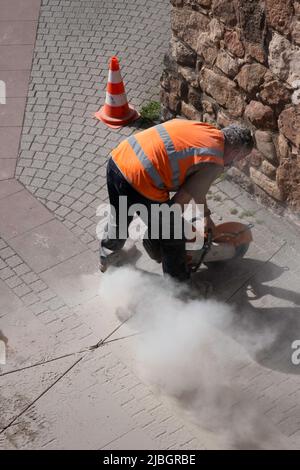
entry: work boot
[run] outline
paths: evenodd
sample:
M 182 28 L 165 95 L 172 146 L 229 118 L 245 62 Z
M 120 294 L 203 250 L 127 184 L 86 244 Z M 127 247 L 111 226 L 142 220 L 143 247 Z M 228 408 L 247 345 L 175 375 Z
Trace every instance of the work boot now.
M 118 267 L 134 263 L 139 252 L 134 242 L 128 240 L 125 249 L 122 249 L 125 243 L 122 239 L 118 246 L 114 245 L 115 250 L 112 250 L 103 245 L 103 243 L 100 243 L 99 256 L 99 267 L 100 271 L 104 273 L 110 265 L 111 266 Z

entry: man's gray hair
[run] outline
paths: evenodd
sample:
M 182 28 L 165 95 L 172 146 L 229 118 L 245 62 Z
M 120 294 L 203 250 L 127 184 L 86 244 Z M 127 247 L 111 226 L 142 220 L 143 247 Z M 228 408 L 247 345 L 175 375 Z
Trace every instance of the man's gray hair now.
M 233 148 L 243 148 L 247 150 L 251 151 L 254 145 L 254 141 L 251 132 L 248 128 L 239 126 L 240 125 L 232 124 L 227 127 L 223 128 L 222 131 L 225 137 L 225 142 Z

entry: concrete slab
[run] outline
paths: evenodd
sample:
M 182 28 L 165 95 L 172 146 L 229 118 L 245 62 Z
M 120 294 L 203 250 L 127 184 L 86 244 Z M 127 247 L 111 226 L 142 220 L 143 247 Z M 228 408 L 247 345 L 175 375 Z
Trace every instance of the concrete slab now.
M 10 195 L 5 198 L 0 200 L 0 234 L 7 240 L 23 233 L 31 229 L 52 219 L 53 215 L 43 206 L 27 191 L 24 190 Z
M 6 97 L 8 98 L 12 97 L 16 98 L 17 97 L 25 97 L 27 96 L 30 73 L 30 70 L 17 70 L 13 71 L 9 70 L 7 71 L 1 71 L 1 80 L 5 81 L 6 87 Z
M 23 190 L 24 188 L 19 182 L 13 179 L 8 179 L 10 180 L 3 181 L 1 182 L 0 189 L 0 199 L 4 198 L 10 195 L 18 192 Z
M 0 158 L 17 158 L 18 154 L 19 143 L 21 132 L 21 127 L 0 127 Z
M 32 61 L 33 49 L 32 45 L 6 45 L 4 46 L 0 46 L 0 70 L 19 70 L 21 69 L 30 70 Z
M 52 220 L 30 231 L 23 235 L 14 238 L 10 240 L 11 245 L 15 250 L 35 272 L 39 273 L 54 266 L 67 259 L 86 250 L 86 247 L 67 229 L 58 220 Z
M 26 0 L 26 4 L 23 0 L 0 0 L 1 17 L 1 21 L 10 20 L 37 20 L 38 18 L 40 4 L 40 0 Z
M 95 354 L 88 360 L 81 362 L 42 397 L 18 420 L 16 424 L 7 430 L 5 434 L 9 439 L 13 439 L 14 435 L 18 437 L 18 442 L 14 442 L 17 448 L 35 449 L 39 448 L 50 449 L 56 448 L 65 449 L 98 449 L 123 434 L 134 429 L 134 425 L 121 407 L 103 385 L 108 378 L 107 374 Z M 26 438 L 24 424 L 30 432 L 30 439 Z
M 187 448 L 203 448 L 197 438 L 180 419 L 171 419 L 170 410 L 142 384 L 120 360 L 116 358 L 108 348 L 103 348 L 87 356 L 63 378 L 29 410 L 19 419 L 17 423 L 5 432 L 5 437 L 9 439 L 13 434 L 18 435 L 21 448 L 74 449 L 93 449 L 109 447 L 109 443 L 125 439 L 126 434 L 144 428 L 140 435 L 139 446 L 147 449 L 153 440 L 155 449 L 164 449 L 176 444 L 179 448 L 189 442 Z M 24 424 L 31 432 L 31 441 L 24 436 Z M 130 444 L 128 440 L 128 448 L 135 449 L 135 441 Z
M 0 126 L 4 127 L 17 126 L 21 126 L 23 122 L 24 111 L 25 107 L 25 102 L 26 102 L 25 98 L 6 98 L 6 105 L 1 105 L 0 110 Z M 0 52 L 1 55 L 1 49 Z
M 16 159 L 1 159 L 0 168 L 0 181 L 1 181 L 14 178 L 16 163 Z
M 20 368 L 29 367 L 34 364 L 44 362 L 51 358 L 59 356 L 56 346 L 57 342 L 54 335 L 50 334 L 45 324 L 32 313 L 29 309 L 24 306 L 20 308 L 21 302 L 19 302 L 18 307 L 10 308 L 9 314 L 1 318 L 1 331 L 7 340 L 6 359 L 6 364 L 0 366 L 0 374 L 11 372 Z
M 91 251 L 84 251 L 84 252 L 65 261 L 56 266 L 41 273 L 41 277 L 47 284 L 54 291 L 70 306 L 74 306 L 79 304 L 83 304 L 88 300 L 98 295 L 100 283 L 101 275 L 98 268 L 98 258 Z
M 0 27 L 0 46 L 5 45 L 25 45 L 34 44 L 35 40 L 37 25 L 37 21 L 22 21 L 8 20 L 4 22 L 1 20 Z
M 6 285 L 1 279 L 0 281 L 0 318 L 6 314 L 22 306 L 22 302 L 20 300 Z M 1 328 L 4 320 L 1 319 Z

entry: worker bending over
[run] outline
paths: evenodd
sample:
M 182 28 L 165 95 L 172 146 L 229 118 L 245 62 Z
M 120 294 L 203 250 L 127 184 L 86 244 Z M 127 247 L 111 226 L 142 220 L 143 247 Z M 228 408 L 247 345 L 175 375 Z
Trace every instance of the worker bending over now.
M 215 228 L 208 208 L 206 197 L 211 185 L 224 169 L 249 154 L 254 144 L 250 130 L 236 125 L 231 125 L 220 130 L 211 125 L 196 121 L 174 119 L 135 134 L 124 140 L 112 151 L 107 167 L 107 185 L 110 203 L 114 210 L 100 244 L 100 270 L 105 271 L 107 262 L 107 250 L 114 252 L 123 248 L 128 234 L 128 227 L 134 217 L 127 213 L 122 215 L 126 225 L 126 233 L 121 236 L 119 222 L 121 196 L 126 196 L 128 209 L 135 204 L 143 204 L 150 212 L 153 205 L 169 204 L 170 208 L 175 204 L 182 208 L 191 201 L 204 205 L 204 225 L 206 230 Z M 184 235 L 179 238 L 175 236 L 173 224 L 170 220 L 170 234 L 167 239 L 160 234 L 158 240 L 151 239 L 150 226 L 151 222 L 149 217 L 144 221 L 148 227 L 148 236 L 144 238 L 144 246 L 152 258 L 162 261 L 163 272 L 179 280 L 189 280 L 190 274 L 186 261 L 185 245 L 186 239 Z M 170 200 L 170 192 L 176 192 Z M 163 221 L 157 221 L 160 227 Z

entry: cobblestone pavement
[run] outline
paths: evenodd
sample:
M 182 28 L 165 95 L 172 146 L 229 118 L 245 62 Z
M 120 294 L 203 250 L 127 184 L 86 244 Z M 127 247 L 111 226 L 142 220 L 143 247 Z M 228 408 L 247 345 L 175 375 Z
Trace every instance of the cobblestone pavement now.
M 165 0 L 114 0 L 110 1 L 64 0 L 43 0 L 41 9 L 28 98 L 21 142 L 19 159 L 16 174 L 18 179 L 42 202 L 77 236 L 92 249 L 97 249 L 95 238 L 96 207 L 107 198 L 105 183 L 106 163 L 109 153 L 121 139 L 133 132 L 135 128 L 127 127 L 117 132 L 109 129 L 92 117 L 104 102 L 109 59 L 113 55 L 118 55 L 128 98 L 131 104 L 138 107 L 152 100 L 159 100 L 159 78 L 162 68 L 162 57 L 167 48 L 169 33 L 169 3 Z
M 291 362 L 291 343 L 300 336 L 300 281 L 299 230 L 289 222 L 271 214 L 225 178 L 215 183 L 208 197 L 215 221 L 235 220 L 254 223 L 254 240 L 245 259 L 233 269 L 229 266 L 214 270 L 202 270 L 197 277 L 213 283 L 215 298 L 234 305 L 238 313 L 237 322 L 251 331 L 271 331 L 274 336 L 272 343 L 256 356 L 242 340 L 237 346 L 240 365 L 229 378 L 233 390 L 240 390 L 233 407 L 237 407 L 245 395 L 259 419 L 245 424 L 254 433 L 250 441 L 239 431 L 234 441 L 228 441 L 227 429 L 213 432 L 172 401 L 144 383 L 139 374 L 134 351 L 136 330 L 106 310 L 98 291 L 103 278 L 97 269 L 97 243 L 95 239 L 96 207 L 107 199 L 105 184 L 105 166 L 109 152 L 123 137 L 135 131 L 134 126 L 113 131 L 93 119 L 93 114 L 103 102 L 109 56 L 119 54 L 130 103 L 138 107 L 158 96 L 158 85 L 162 59 L 169 32 L 167 0 L 130 1 L 42 0 L 40 16 L 16 174 L 18 181 L 10 174 L 0 180 L 0 338 L 7 345 L 7 363 L 0 366 L 0 448 L 45 449 L 71 448 L 106 449 L 187 449 L 300 447 L 300 368 Z M 37 19 L 39 0 L 28 0 L 25 14 L 23 0 L 0 0 L 4 19 L 20 21 L 20 17 L 33 22 Z M 20 115 L 15 123 L 0 122 L 0 135 L 9 135 L 6 146 L 0 140 L 0 159 L 9 160 L 17 149 L 10 136 L 20 133 Z M 139 251 L 129 261 L 138 268 L 152 272 L 160 272 L 160 268 Z M 29 58 L 30 50 L 27 34 L 18 38 L 18 47 L 25 47 Z M 103 338 L 102 346 L 92 352 L 89 347 Z M 221 341 L 228 336 L 220 331 L 217 336 Z

